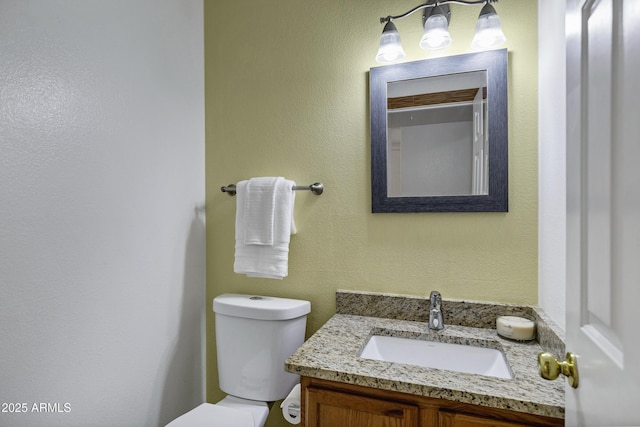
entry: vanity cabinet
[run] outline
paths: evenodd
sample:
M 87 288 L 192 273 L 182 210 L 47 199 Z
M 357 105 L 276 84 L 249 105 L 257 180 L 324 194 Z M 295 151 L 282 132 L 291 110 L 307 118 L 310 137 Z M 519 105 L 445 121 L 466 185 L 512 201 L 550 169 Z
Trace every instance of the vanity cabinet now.
M 536 426 L 541 424 L 532 424 L 528 423 L 526 424 L 497 420 L 473 415 L 459 414 L 454 414 L 454 413 L 439 411 L 439 422 L 438 427 L 509 427 L 530 426 Z
M 511 427 L 534 426 L 564 426 L 564 420 L 502 409 L 492 408 L 457 402 L 365 387 L 307 377 L 302 377 L 301 381 L 302 425 L 308 427 Z
M 377 398 L 334 391 L 322 388 L 308 387 L 306 391 L 306 401 L 308 405 L 306 409 L 305 425 L 311 427 L 335 427 L 339 426 L 368 427 L 418 427 L 418 415 L 419 409 L 417 405 L 412 405 L 394 401 L 388 401 Z

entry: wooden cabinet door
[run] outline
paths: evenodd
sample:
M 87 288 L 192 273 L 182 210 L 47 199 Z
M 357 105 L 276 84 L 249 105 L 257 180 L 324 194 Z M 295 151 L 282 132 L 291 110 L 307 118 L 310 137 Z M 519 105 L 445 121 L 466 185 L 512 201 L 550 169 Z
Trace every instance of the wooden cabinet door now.
M 327 390 L 319 388 L 308 387 L 305 393 L 305 410 L 304 419 L 306 427 L 418 427 L 418 419 L 419 413 L 418 406 L 374 398 Z
M 477 416 L 462 414 L 440 411 L 439 416 L 439 427 L 520 427 L 530 425 L 528 424 L 516 423 L 505 421 L 495 420 L 488 418 Z

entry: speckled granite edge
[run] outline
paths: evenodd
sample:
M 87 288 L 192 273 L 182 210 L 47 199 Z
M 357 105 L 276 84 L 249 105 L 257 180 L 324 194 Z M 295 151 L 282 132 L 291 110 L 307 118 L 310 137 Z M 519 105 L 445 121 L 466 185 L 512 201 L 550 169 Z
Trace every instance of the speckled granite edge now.
M 495 329 L 497 317 L 506 315 L 524 317 L 536 321 L 537 341 L 544 350 L 554 353 L 558 357 L 564 357 L 564 332 L 538 307 L 509 304 L 459 300 L 443 298 L 442 305 L 445 325 L 452 325 L 482 328 Z M 394 294 L 343 290 L 336 290 L 336 313 L 401 320 L 424 322 L 428 322 L 429 304 L 429 297 L 424 297 Z
M 563 360 L 565 355 L 565 331 L 560 328 L 544 311 L 537 307 L 533 307 L 533 312 L 536 322 L 536 329 L 537 339 L 543 349 L 554 354 L 559 360 Z
M 564 383 L 556 381 L 545 381 L 539 376 L 536 360 L 541 347 L 537 342 L 520 343 L 500 338 L 493 329 L 449 325 L 443 331 L 433 331 L 426 328 L 426 323 L 346 314 L 336 314 L 285 362 L 285 369 L 289 372 L 305 376 L 406 393 L 559 418 L 564 418 Z M 501 348 L 515 377 L 506 379 L 373 360 L 360 357 L 363 345 L 372 333 L 396 336 L 409 336 L 447 342 L 463 342 L 477 344 L 484 340 L 487 346 Z

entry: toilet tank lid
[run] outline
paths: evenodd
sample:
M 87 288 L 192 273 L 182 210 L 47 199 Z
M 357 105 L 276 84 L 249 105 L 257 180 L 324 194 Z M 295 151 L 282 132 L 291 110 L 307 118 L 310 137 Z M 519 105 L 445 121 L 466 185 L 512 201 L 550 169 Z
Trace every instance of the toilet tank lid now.
M 303 300 L 254 295 L 236 294 L 223 294 L 213 299 L 213 309 L 214 313 L 244 318 L 263 320 L 285 320 L 292 319 L 306 315 L 310 312 L 310 302 Z

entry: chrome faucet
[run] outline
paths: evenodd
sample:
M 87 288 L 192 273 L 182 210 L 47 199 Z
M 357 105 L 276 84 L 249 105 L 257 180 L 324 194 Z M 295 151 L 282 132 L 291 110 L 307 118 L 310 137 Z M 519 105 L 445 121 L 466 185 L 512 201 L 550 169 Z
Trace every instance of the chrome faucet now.
M 440 293 L 437 291 L 432 291 L 430 295 L 429 327 L 430 329 L 439 330 L 444 329 L 444 324 L 442 311 L 441 307 L 442 301 Z

